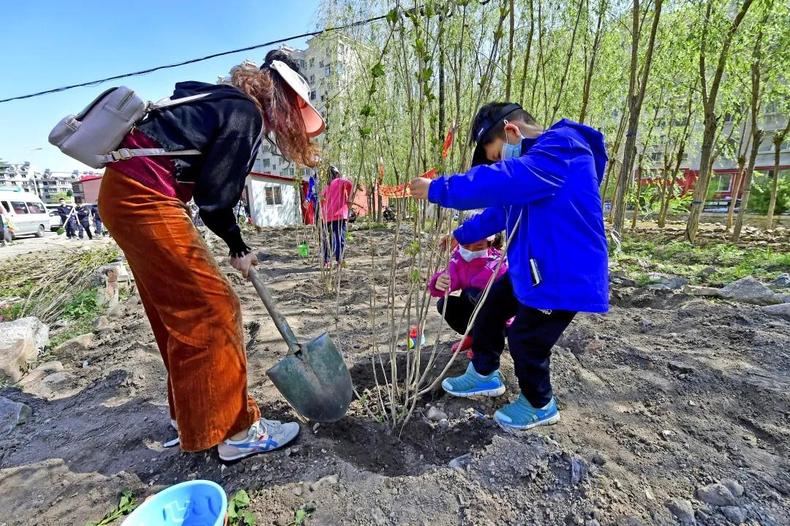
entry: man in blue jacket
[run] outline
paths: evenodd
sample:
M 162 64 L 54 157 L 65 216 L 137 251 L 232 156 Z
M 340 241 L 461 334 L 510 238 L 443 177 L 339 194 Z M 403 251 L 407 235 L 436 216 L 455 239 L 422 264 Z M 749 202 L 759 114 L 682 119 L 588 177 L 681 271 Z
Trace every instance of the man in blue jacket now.
M 471 169 L 466 173 L 432 180 L 419 177 L 410 183 L 412 196 L 450 208 L 463 210 L 485 208 L 484 212 L 464 223 L 452 233 L 457 243 L 466 244 L 504 230 L 511 240 L 507 253 L 510 270 L 492 286 L 473 328 L 474 357 L 463 376 L 445 379 L 441 385 L 451 396 L 501 396 L 505 390 L 499 370 L 499 359 L 504 348 L 505 322 L 515 316 L 507 334 L 521 393 L 518 398 L 495 412 L 496 422 L 506 430 L 517 431 L 558 422 L 559 414 L 550 381 L 550 350 L 578 312 L 606 312 L 608 308 L 608 256 L 599 189 L 607 160 L 603 135 L 592 128 L 564 119 L 545 130 L 520 105 L 512 103 L 492 103 L 481 107 L 473 122 L 472 141 L 476 146 Z

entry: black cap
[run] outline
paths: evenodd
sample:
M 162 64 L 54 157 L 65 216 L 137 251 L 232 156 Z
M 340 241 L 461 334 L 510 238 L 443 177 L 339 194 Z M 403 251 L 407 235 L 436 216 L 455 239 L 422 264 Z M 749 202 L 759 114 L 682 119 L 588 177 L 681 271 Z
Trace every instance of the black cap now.
M 511 113 L 522 108 L 518 103 L 512 103 L 504 106 L 496 114 L 479 119 L 475 119 L 472 138 L 472 142 L 476 144 L 473 155 L 471 165 L 472 167 L 483 164 L 490 164 L 485 151 L 481 142 L 491 130 L 495 126 L 505 119 Z

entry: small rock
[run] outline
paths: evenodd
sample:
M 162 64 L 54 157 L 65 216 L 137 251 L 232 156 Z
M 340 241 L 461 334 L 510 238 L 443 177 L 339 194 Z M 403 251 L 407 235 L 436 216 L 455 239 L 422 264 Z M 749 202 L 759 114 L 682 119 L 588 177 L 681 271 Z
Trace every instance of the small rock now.
M 27 317 L 9 322 L 0 322 L 0 379 L 6 378 L 13 382 L 17 382 L 22 376 L 22 372 L 28 364 L 37 358 L 40 352 L 49 341 L 49 331 L 48 326 L 42 323 L 37 317 Z
M 702 286 L 698 287 L 694 286 L 689 286 L 686 290 L 689 294 L 694 296 L 701 297 L 721 297 L 721 289 L 713 287 Z
M 581 457 L 575 455 L 570 458 L 571 484 L 576 485 L 580 483 L 586 475 L 587 471 L 587 465 Z
M 590 519 L 585 522 L 585 526 L 600 526 L 600 524 L 598 520 L 594 519 Z
M 662 430 L 661 433 L 661 435 L 664 440 L 668 440 L 670 438 L 675 434 L 673 431 L 669 430 Z
M 316 434 L 318 433 L 319 426 L 320 428 L 320 423 L 315 423 L 312 429 L 315 435 Z
M 472 458 L 470 453 L 467 453 L 451 460 L 448 464 L 449 467 L 456 470 L 461 472 L 465 471 L 471 462 Z
M 692 400 L 689 400 L 688 403 L 688 405 L 693 407 L 697 405 L 697 403 Z
M 786 288 L 790 287 L 790 273 L 782 273 L 770 282 L 770 286 L 777 288 Z
M 298 484 L 294 486 L 293 491 L 294 495 L 299 496 L 301 496 L 303 492 L 303 488 L 302 484 Z
M 88 333 L 76 337 L 66 341 L 52 351 L 56 354 L 79 353 L 92 347 L 95 339 L 94 334 Z
M 679 523 L 685 525 L 691 525 L 696 524 L 694 513 L 691 503 L 687 499 L 673 498 L 666 503 L 666 506 Z
M 598 453 L 594 453 L 591 458 L 592 463 L 596 464 L 597 465 L 602 466 L 606 464 L 606 459 L 602 454 Z
M 732 300 L 759 305 L 768 305 L 778 303 L 772 290 L 751 276 L 748 276 L 729 284 L 721 289 L 721 296 Z
M 790 302 L 786 302 L 775 305 L 764 306 L 761 310 L 766 313 L 775 316 L 788 320 L 790 320 Z
M 659 290 L 679 290 L 689 283 L 688 279 L 678 276 L 667 275 L 656 273 L 651 273 L 649 276 L 651 282 L 647 287 L 648 289 Z
M 694 368 L 688 365 L 678 361 L 671 361 L 666 365 L 669 369 L 675 372 L 686 374 L 693 374 L 696 372 Z
M 745 522 L 747 514 L 746 510 L 740 507 L 736 506 L 725 506 L 719 509 L 725 517 L 731 522 L 737 525 L 739 525 Z
M 383 512 L 380 507 L 376 506 L 371 511 L 371 515 L 376 525 L 383 526 L 387 525 L 387 520 Z
M 314 483 L 312 485 L 311 489 L 316 490 L 322 486 L 329 485 L 334 485 L 338 483 L 339 479 L 338 475 L 334 474 L 332 475 L 328 475 L 323 477 Z
M 40 365 L 33 369 L 20 380 L 17 385 L 24 390 L 26 387 L 39 384 L 44 378 L 54 373 L 63 371 L 65 366 L 59 361 L 49 361 Z
M 744 493 L 744 489 L 742 485 L 737 481 L 733 479 L 726 478 L 721 480 L 721 483 L 731 492 L 733 496 L 737 497 L 741 497 Z
M 449 429 L 449 420 L 445 418 L 440 420 L 439 420 L 438 424 L 439 428 L 445 430 Z
M 720 483 L 714 483 L 697 489 L 696 496 L 701 501 L 714 506 L 732 506 L 736 504 L 735 498 L 727 487 Z
M 434 406 L 430 406 L 426 415 L 428 419 L 434 421 L 447 420 L 448 418 L 447 414 L 443 411 Z
M 100 316 L 94 324 L 95 331 L 100 332 L 108 330 L 112 328 L 112 323 L 107 316 Z
M 32 414 L 31 408 L 25 404 L 11 400 L 5 397 L 0 397 L 0 435 L 4 435 L 12 431 L 18 425 L 26 423 Z

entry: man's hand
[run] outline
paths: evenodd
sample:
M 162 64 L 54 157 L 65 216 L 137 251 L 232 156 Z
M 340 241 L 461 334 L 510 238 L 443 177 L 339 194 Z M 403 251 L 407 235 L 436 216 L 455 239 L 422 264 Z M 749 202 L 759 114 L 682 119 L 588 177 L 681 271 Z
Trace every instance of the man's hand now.
M 437 279 L 435 283 L 436 289 L 443 292 L 449 288 L 450 284 L 450 276 L 446 273 L 442 273 Z
M 254 252 L 251 252 L 246 255 L 239 258 L 235 257 L 231 257 L 230 262 L 231 266 L 236 269 L 240 271 L 244 278 L 247 278 L 250 270 L 252 266 L 256 266 L 258 262 L 257 258 Z
M 430 179 L 423 177 L 419 177 L 414 179 L 410 183 L 410 188 L 411 196 L 416 199 L 427 199 L 428 195 L 429 187 L 432 181 Z

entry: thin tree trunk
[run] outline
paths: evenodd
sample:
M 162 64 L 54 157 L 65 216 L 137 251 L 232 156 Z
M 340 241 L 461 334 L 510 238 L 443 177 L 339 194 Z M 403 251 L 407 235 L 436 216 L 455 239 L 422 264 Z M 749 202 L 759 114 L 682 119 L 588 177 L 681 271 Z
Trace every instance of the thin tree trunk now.
M 529 0 L 529 13 L 530 25 L 527 38 L 527 44 L 523 64 L 523 73 L 521 82 L 519 102 L 524 105 L 524 100 L 527 76 L 527 72 L 530 58 L 532 43 L 534 32 L 534 23 L 533 0 Z M 529 108 L 529 112 L 534 112 L 534 108 Z
M 766 229 L 770 231 L 773 227 L 773 218 L 776 204 L 778 188 L 781 151 L 781 146 L 784 141 L 785 136 L 790 132 L 790 118 L 782 132 L 776 132 L 773 139 L 774 149 L 774 162 L 769 203 L 766 219 Z
M 576 19 L 573 28 L 571 38 L 563 72 L 557 92 L 557 97 L 553 107 L 551 117 L 548 121 L 549 123 L 553 123 L 559 108 L 561 100 L 565 90 L 565 85 L 567 81 L 569 68 L 572 60 L 576 36 L 582 13 L 582 7 L 585 0 L 579 0 Z
M 505 99 L 510 102 L 511 93 L 512 67 L 514 48 L 515 20 L 515 11 L 514 0 L 509 0 L 509 45 L 506 70 L 506 90 Z
M 592 83 L 592 79 L 596 60 L 600 47 L 600 41 L 602 33 L 601 28 L 607 6 L 607 0 L 601 0 L 596 27 L 593 45 L 589 62 L 586 66 L 582 97 L 582 103 L 580 113 L 579 122 L 584 123 L 586 116 L 590 95 Z
M 699 225 L 700 219 L 708 189 L 711 175 L 710 161 L 712 156 L 713 143 L 717 125 L 715 110 L 720 84 L 729 55 L 730 47 L 739 27 L 754 0 L 745 0 L 730 27 L 724 38 L 713 80 L 709 90 L 707 85 L 706 58 L 705 49 L 713 4 L 713 0 L 709 0 L 706 12 L 701 41 L 701 47 L 699 64 L 704 113 L 703 139 L 701 149 L 700 174 L 696 182 L 686 232 L 686 237 L 691 243 L 695 243 Z
M 747 211 L 754 169 L 763 133 L 759 126 L 761 86 L 762 47 L 763 25 L 758 23 L 758 31 L 756 37 L 752 56 L 751 73 L 751 129 L 752 143 L 747 170 L 744 183 L 743 196 L 733 232 L 732 239 L 733 243 L 739 241 L 744 219 Z
M 732 227 L 735 207 L 737 203 L 737 199 L 740 194 L 740 187 L 744 173 L 746 162 L 746 151 L 748 151 L 752 135 L 746 133 L 746 119 L 744 119 L 738 149 L 738 171 L 731 187 L 732 194 L 728 209 L 726 223 L 726 231 L 729 232 Z M 746 138 L 746 144 L 744 147 L 744 138 Z
M 741 186 L 745 172 L 746 158 L 743 154 L 738 159 L 738 168 L 731 186 L 731 199 L 728 205 L 726 224 L 726 231 L 729 232 L 733 225 L 734 211 L 737 205 L 737 201 L 741 191 Z
M 627 106 L 622 110 L 620 121 L 612 150 L 609 155 L 610 161 L 607 166 L 604 182 L 601 195 L 602 199 L 602 206 L 605 205 L 605 200 L 611 178 L 610 176 L 616 165 L 615 160 L 620 147 L 627 120 Z M 607 219 L 610 223 L 612 216 L 612 207 L 609 212 Z
M 663 0 L 655 0 L 655 11 L 645 54 L 645 61 L 642 67 L 642 78 L 637 92 L 636 88 L 640 26 L 639 14 L 639 0 L 634 0 L 632 26 L 633 35 L 632 44 L 629 86 L 629 123 L 622 170 L 623 176 L 619 179 L 614 203 L 615 209 L 612 230 L 617 236 L 621 235 L 624 223 L 626 203 L 625 198 L 631 178 L 631 173 L 636 155 L 636 140 L 642 104 L 647 86 L 655 44 L 655 39 L 660 18 Z

